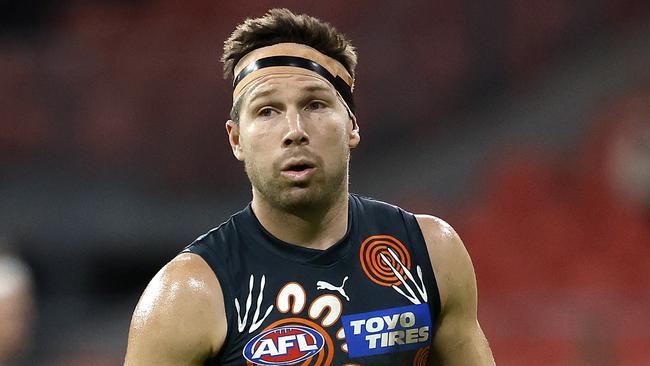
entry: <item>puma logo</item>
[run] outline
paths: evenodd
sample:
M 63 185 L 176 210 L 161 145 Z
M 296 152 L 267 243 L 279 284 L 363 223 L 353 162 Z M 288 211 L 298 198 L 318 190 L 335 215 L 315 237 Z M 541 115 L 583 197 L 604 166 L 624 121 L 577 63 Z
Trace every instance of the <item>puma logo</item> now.
M 348 275 L 344 277 L 343 282 L 340 287 L 335 286 L 325 281 L 318 281 L 317 284 L 317 290 L 330 290 L 339 292 L 342 296 L 346 298 L 347 301 L 351 301 L 345 292 L 344 287 L 345 283 L 348 279 Z

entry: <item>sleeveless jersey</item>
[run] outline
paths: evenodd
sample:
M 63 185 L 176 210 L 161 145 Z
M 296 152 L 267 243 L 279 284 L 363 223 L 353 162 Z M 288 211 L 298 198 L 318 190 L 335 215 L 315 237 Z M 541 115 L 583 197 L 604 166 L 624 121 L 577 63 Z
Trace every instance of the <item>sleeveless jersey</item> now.
M 268 233 L 254 215 L 250 204 L 227 221 L 194 241 L 183 251 L 200 255 L 215 272 L 223 292 L 227 322 L 227 337 L 219 354 L 204 364 L 229 366 L 254 365 L 370 366 L 385 365 L 426 365 L 434 328 L 440 314 L 440 298 L 424 239 L 414 215 L 392 205 L 350 194 L 347 232 L 342 239 L 326 250 L 317 250 L 285 243 Z

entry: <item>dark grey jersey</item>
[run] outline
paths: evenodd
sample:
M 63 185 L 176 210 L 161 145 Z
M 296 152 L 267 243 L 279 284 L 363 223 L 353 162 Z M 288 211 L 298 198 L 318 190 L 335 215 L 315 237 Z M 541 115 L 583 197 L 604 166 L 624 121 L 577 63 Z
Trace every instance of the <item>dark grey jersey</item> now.
M 347 232 L 343 238 L 326 250 L 315 250 L 286 243 L 269 234 L 255 217 L 250 205 L 188 246 L 184 251 L 200 255 L 215 272 L 223 291 L 227 320 L 227 337 L 220 353 L 205 364 L 230 366 L 253 365 L 310 365 L 314 366 L 367 365 L 410 365 L 423 366 L 427 364 L 429 347 L 440 311 L 439 293 L 423 236 L 414 215 L 392 205 L 350 194 Z

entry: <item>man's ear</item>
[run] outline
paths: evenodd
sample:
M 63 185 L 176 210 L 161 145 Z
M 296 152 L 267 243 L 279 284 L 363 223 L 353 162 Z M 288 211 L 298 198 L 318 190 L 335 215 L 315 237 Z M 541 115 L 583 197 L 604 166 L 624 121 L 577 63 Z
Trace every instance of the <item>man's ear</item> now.
M 243 153 L 240 143 L 240 135 L 239 124 L 231 120 L 229 120 L 225 123 L 225 127 L 229 138 L 229 142 L 231 146 L 232 151 L 237 160 L 242 161 L 244 160 Z
M 357 147 L 360 142 L 359 126 L 357 122 L 356 117 L 352 117 L 354 118 L 350 118 L 351 123 L 351 127 L 349 131 L 348 130 L 349 138 L 349 148 L 353 149 Z

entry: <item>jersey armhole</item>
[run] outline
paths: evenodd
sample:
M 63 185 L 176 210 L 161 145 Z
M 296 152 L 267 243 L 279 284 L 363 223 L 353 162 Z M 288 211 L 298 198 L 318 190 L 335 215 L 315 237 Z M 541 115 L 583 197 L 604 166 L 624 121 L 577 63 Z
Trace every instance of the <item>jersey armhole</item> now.
M 212 270 L 221 288 L 222 296 L 223 296 L 224 310 L 226 314 L 226 335 L 220 351 L 210 359 L 207 361 L 219 360 L 223 350 L 226 349 L 231 339 L 231 326 L 237 322 L 234 318 L 235 314 L 233 310 L 233 304 L 227 303 L 227 299 L 233 299 L 233 291 L 231 285 L 232 282 L 225 267 L 225 261 L 221 260 L 214 251 L 201 243 L 196 243 L 188 245 L 181 253 L 190 253 L 198 255 L 205 261 Z
M 431 307 L 433 311 L 434 322 L 439 321 L 441 312 L 441 301 L 437 283 L 436 274 L 430 259 L 430 255 L 428 247 L 420 226 L 414 214 L 401 210 L 404 221 L 407 228 L 407 234 L 411 243 L 413 243 L 413 249 L 417 258 L 426 258 L 420 262 L 424 267 L 424 273 L 431 272 L 431 280 L 427 287 L 427 289 L 433 296 L 428 297 L 431 302 Z

